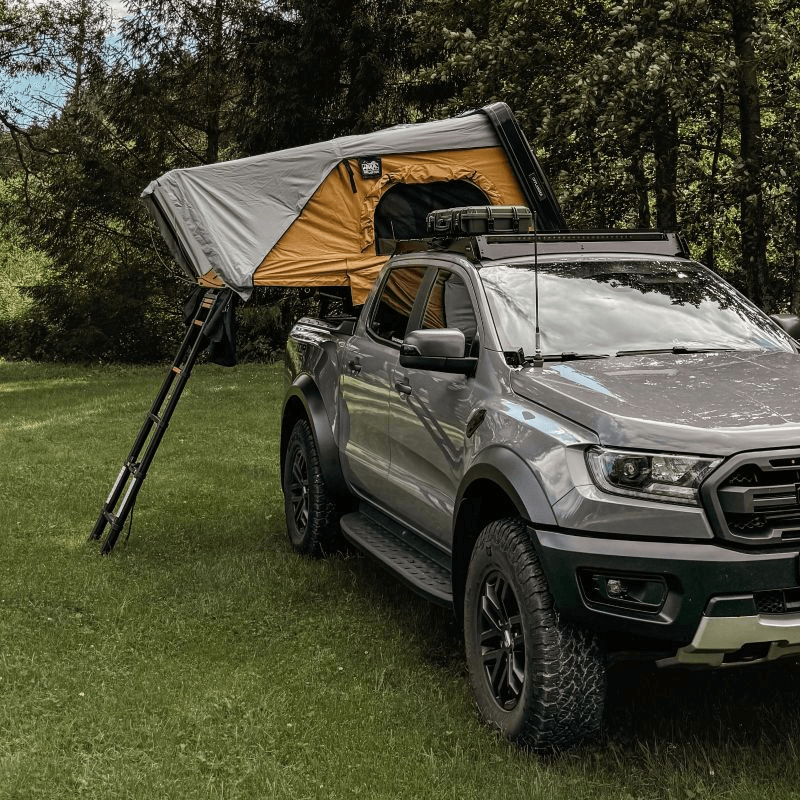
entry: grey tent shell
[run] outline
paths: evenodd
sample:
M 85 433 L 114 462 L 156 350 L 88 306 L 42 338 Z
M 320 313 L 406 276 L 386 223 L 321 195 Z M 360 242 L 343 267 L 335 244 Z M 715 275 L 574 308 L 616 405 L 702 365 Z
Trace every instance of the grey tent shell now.
M 254 272 L 301 214 L 311 198 L 334 169 L 357 158 L 506 147 L 488 109 L 501 109 L 516 124 L 506 106 L 499 103 L 485 109 L 445 120 L 400 126 L 368 134 L 347 136 L 324 142 L 227 162 L 169 171 L 148 185 L 142 197 L 176 260 L 192 280 L 200 278 L 212 270 L 220 280 L 246 298 L 252 292 Z M 341 213 L 340 209 L 331 209 L 331 215 Z M 526 142 L 527 156 L 532 157 Z

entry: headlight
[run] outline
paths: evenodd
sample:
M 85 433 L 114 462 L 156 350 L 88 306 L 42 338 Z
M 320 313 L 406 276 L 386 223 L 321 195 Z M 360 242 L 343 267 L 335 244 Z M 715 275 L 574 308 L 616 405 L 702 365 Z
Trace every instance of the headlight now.
M 590 473 L 597 486 L 604 491 L 615 494 L 690 505 L 699 505 L 698 488 L 707 475 L 721 463 L 721 459 L 671 454 L 651 454 L 613 450 L 597 447 L 588 449 L 586 455 Z

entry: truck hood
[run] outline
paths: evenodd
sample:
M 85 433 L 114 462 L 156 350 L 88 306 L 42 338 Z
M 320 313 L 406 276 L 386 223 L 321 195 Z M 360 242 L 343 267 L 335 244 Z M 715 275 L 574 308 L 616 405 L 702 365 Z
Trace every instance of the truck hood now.
M 800 446 L 800 355 L 782 352 L 724 352 L 720 353 L 645 355 L 546 364 L 544 368 L 525 367 L 512 373 L 512 387 L 516 393 L 594 431 L 603 445 L 724 456 L 743 450 Z

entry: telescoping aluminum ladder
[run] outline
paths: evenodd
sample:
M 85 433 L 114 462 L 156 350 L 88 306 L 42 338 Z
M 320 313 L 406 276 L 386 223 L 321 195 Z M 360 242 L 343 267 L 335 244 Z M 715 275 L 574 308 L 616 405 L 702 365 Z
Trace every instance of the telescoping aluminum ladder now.
M 172 365 L 150 409 L 94 526 L 89 537 L 89 541 L 100 539 L 108 525 L 109 529 L 100 551 L 106 555 L 112 550 L 126 521 L 136 502 L 136 498 L 186 384 L 197 357 L 209 343 L 208 334 L 209 325 L 213 323 L 218 311 L 222 311 L 231 299 L 232 293 L 230 289 L 208 288 L 197 308 Z

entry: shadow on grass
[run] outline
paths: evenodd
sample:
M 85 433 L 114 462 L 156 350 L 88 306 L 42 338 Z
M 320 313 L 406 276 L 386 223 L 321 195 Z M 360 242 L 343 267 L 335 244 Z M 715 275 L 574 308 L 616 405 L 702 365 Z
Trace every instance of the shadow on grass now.
M 381 614 L 391 619 L 391 624 L 403 633 L 410 643 L 414 644 L 427 663 L 434 667 L 445 669 L 451 673 L 466 673 L 464 659 L 462 634 L 452 611 L 422 598 L 367 556 L 349 551 L 346 556 L 348 568 L 368 596 L 370 603 L 380 609 Z
M 782 745 L 800 738 L 800 724 L 796 710 L 800 705 L 800 662 L 794 658 L 770 664 L 719 670 L 659 669 L 647 663 L 621 663 L 609 670 L 604 743 L 629 753 L 647 743 L 650 747 L 675 746 L 684 750 L 721 751 L 727 748 Z M 156 531 L 135 530 L 131 545 L 139 570 L 159 572 L 175 568 L 176 559 L 202 563 L 222 561 L 229 556 L 250 554 L 254 570 L 267 559 L 282 577 L 318 572 L 323 593 L 342 583 L 357 600 L 356 607 L 341 606 L 341 613 L 358 613 L 358 607 L 385 620 L 388 628 L 398 633 L 411 651 L 445 678 L 463 678 L 464 692 L 468 693 L 462 635 L 450 610 L 429 603 L 377 565 L 371 558 L 348 550 L 316 565 L 293 554 L 282 529 L 282 519 L 244 515 L 231 527 L 229 518 L 204 518 L 199 535 L 196 526 L 174 521 L 168 541 L 159 541 Z M 111 557 L 124 558 L 126 549 L 121 542 Z M 308 615 L 316 614 L 314 602 L 308 601 Z M 304 607 L 293 599 L 295 613 Z
M 610 741 L 625 745 L 644 740 L 678 744 L 691 740 L 703 746 L 729 745 L 782 744 L 800 735 L 796 709 L 800 703 L 800 663 L 793 657 L 778 662 L 719 670 L 661 669 L 649 664 L 618 664 L 610 670 L 606 711 L 606 731 Z

